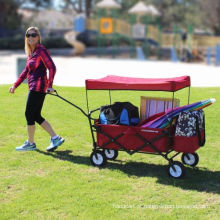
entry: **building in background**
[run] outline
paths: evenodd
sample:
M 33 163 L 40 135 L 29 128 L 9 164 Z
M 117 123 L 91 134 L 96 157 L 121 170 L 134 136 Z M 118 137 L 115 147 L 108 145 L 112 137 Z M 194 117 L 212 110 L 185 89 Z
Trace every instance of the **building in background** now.
M 39 27 L 44 38 L 49 36 L 54 37 L 62 37 L 65 32 L 73 29 L 74 23 L 74 18 L 77 14 L 73 11 L 66 13 L 60 11 L 49 9 L 48 11 L 47 9 L 43 10 L 37 10 L 28 8 L 24 8 L 22 9 L 18 9 L 18 13 L 23 16 L 22 17 L 22 25 L 25 29 L 30 26 L 35 26 Z

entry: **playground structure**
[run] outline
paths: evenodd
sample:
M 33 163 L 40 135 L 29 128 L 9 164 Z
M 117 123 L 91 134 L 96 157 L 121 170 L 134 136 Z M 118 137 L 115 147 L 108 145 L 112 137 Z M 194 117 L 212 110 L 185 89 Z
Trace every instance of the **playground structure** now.
M 81 42 L 76 39 L 76 37 L 78 33 L 74 31 L 70 31 L 66 33 L 65 36 L 64 35 L 66 41 L 74 48 L 73 55 L 80 55 L 84 53 L 85 49 L 85 45 Z
M 220 44 L 220 37 L 200 35 L 195 35 L 194 30 L 192 25 L 188 25 L 188 27 L 183 30 L 175 25 L 173 25 L 171 30 L 165 31 L 164 32 L 160 24 L 160 12 L 152 5 L 147 6 L 140 2 L 138 3 L 128 11 L 128 19 L 121 20 L 119 14 L 120 5 L 112 0 L 103 0 L 97 4 L 97 12 L 95 17 L 91 19 L 86 19 L 81 16 L 76 18 L 74 22 L 74 31 L 69 32 L 65 35 L 65 39 L 74 47 L 74 55 L 82 55 L 85 51 L 86 47 L 84 42 L 77 40 L 79 34 L 86 30 L 91 30 L 96 32 L 96 41 L 95 45 L 97 49 L 95 53 L 99 56 L 110 54 L 113 57 L 119 56 L 122 50 L 122 45 L 126 45 L 128 49 L 126 52 L 129 53 L 130 57 L 136 57 L 144 60 L 153 57 L 159 59 L 170 59 L 174 62 L 181 61 L 192 62 L 190 61 L 203 62 L 206 60 L 207 64 L 214 63 L 220 63 L 220 51 L 216 45 Z M 107 47 L 109 52 L 107 52 Z
M 143 9 L 137 7 L 139 3 L 132 8 L 139 10 L 134 10 L 130 9 L 129 22 L 124 20 L 119 19 L 119 14 L 118 10 L 121 6 L 113 0 L 103 0 L 97 4 L 97 14 L 95 18 L 91 19 L 86 19 L 82 17 L 77 17 L 74 22 L 74 31 L 71 31 L 65 34 L 65 38 L 74 48 L 74 55 L 79 55 L 83 54 L 85 50 L 85 46 L 84 42 L 77 40 L 79 34 L 86 30 L 95 30 L 97 33 L 96 40 L 97 52 L 98 56 L 106 54 L 106 49 L 109 44 L 111 47 L 111 56 L 116 57 L 120 52 L 120 47 L 122 41 L 125 45 L 129 46 L 129 52 L 131 57 L 135 57 L 136 51 L 143 54 L 144 60 L 149 51 L 149 47 L 152 46 L 159 48 L 158 39 L 160 32 L 156 26 L 152 22 L 152 18 L 148 16 L 147 17 L 143 17 L 146 13 L 150 13 L 152 16 L 152 13 L 159 15 L 159 12 L 152 6 L 147 7 L 143 5 L 141 5 L 145 7 L 143 12 Z M 150 36 L 146 35 L 148 29 L 150 30 L 149 35 Z

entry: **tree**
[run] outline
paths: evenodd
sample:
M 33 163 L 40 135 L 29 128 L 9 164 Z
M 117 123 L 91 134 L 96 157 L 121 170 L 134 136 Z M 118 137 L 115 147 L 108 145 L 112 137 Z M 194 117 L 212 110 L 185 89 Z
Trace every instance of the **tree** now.
M 89 19 L 90 16 L 92 4 L 92 0 L 87 0 L 86 3 L 86 8 L 85 9 L 86 13 L 86 17 L 88 17 Z
M 188 25 L 199 26 L 201 25 L 201 15 L 199 11 L 199 1 L 197 0 L 152 0 L 151 3 L 152 3 L 158 8 L 161 13 L 161 18 L 162 25 L 165 27 L 169 27 L 173 25 L 171 24 L 175 24 L 181 27 L 187 27 Z
M 52 7 L 53 3 L 53 0 L 13 0 L 20 6 L 18 7 L 22 7 L 26 5 L 30 5 L 31 7 L 38 8 L 38 7 L 47 8 Z
M 5 29 L 15 29 L 20 26 L 21 21 L 21 17 L 19 16 L 17 12 L 18 6 L 14 0 L 0 0 L 0 28 L 4 30 Z
M 213 2 L 218 2 L 215 4 L 220 4 L 219 0 L 206 1 L 202 0 L 147 0 L 143 0 L 147 5 L 152 4 L 160 11 L 161 15 L 160 20 L 163 27 L 167 28 L 171 28 L 174 23 L 180 27 L 185 27 L 185 28 L 189 25 L 196 27 L 205 27 L 209 23 L 206 21 L 202 22 L 201 18 L 203 14 L 201 10 L 201 5 L 203 2 L 204 8 L 206 4 L 213 5 Z M 95 4 L 102 0 L 60 0 L 63 10 L 68 9 L 73 9 L 78 13 L 85 13 L 88 19 L 91 15 L 91 12 L 95 12 L 96 8 L 95 9 Z M 121 4 L 120 17 L 126 19 L 128 16 L 128 10 L 138 2 L 138 0 L 114 0 Z M 48 0 L 39 0 L 35 2 L 51 2 Z M 211 10 L 206 13 L 212 14 Z M 216 23 L 220 23 L 215 21 L 214 23 L 218 26 Z M 218 29 L 218 27 L 214 27 L 212 28 Z
M 87 17 L 89 18 L 91 14 L 92 8 L 93 10 L 95 3 L 98 1 L 96 0 L 62 0 L 63 4 L 62 5 L 63 10 L 68 9 L 73 9 L 77 12 L 80 13 L 85 12 L 86 16 Z
M 20 27 L 21 21 L 21 17 L 18 13 L 18 8 L 19 8 L 28 3 L 28 4 L 32 4 L 32 6 L 37 7 L 50 7 L 52 4 L 52 0 L 0 0 L 0 28 L 9 29 L 14 29 Z
M 206 27 L 210 27 L 213 31 L 214 33 L 219 35 L 220 33 L 220 2 L 219 0 L 215 0 L 209 1 L 200 0 L 200 3 L 201 11 L 203 14 L 202 19 L 203 23 Z

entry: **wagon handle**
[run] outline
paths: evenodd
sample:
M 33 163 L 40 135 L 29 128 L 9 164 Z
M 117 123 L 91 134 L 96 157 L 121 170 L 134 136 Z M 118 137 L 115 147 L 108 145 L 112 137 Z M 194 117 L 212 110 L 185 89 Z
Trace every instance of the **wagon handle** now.
M 67 100 L 61 96 L 60 96 L 56 90 L 54 90 L 54 93 L 56 94 L 50 93 L 47 91 L 46 94 L 47 94 L 58 97 L 59 98 L 73 106 L 79 110 L 88 118 L 89 116 L 90 115 L 86 114 L 84 110 L 78 106 Z
M 96 108 L 98 109 L 91 110 L 89 113 L 91 114 L 95 112 L 96 111 L 100 110 L 100 108 Z
M 48 89 L 47 88 L 46 94 L 49 94 L 55 96 L 59 96 L 57 90 L 53 90 L 54 93 L 57 93 L 55 94 L 50 93 Z

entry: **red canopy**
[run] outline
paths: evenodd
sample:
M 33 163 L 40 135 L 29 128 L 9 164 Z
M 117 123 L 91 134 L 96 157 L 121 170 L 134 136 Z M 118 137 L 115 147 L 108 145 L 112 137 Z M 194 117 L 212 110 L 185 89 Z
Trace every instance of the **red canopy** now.
M 190 76 L 184 76 L 172 78 L 143 78 L 123 77 L 110 75 L 100 79 L 87 79 L 85 83 L 86 83 L 86 89 L 91 90 L 137 90 L 156 91 L 169 91 L 173 92 L 189 86 L 190 86 Z

